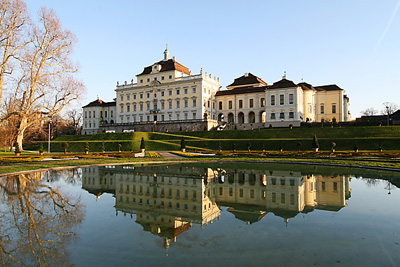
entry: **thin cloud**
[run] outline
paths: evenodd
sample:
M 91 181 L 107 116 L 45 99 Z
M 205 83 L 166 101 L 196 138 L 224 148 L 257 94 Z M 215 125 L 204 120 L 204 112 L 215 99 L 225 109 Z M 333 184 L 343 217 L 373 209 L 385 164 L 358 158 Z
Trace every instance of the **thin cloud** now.
M 400 7 L 400 2 L 399 0 L 387 25 L 381 36 L 376 45 L 373 54 L 374 57 L 381 44 L 386 35 L 389 30 Z

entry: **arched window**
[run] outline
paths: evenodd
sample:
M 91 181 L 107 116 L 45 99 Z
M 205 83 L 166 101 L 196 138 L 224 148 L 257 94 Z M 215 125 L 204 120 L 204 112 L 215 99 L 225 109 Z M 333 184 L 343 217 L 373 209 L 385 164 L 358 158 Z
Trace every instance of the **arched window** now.
M 244 123 L 244 115 L 241 111 L 238 115 L 238 122 L 240 123 Z
M 228 122 L 230 123 L 234 123 L 234 114 L 233 113 L 229 113 L 228 116 Z
M 249 123 L 255 123 L 255 113 L 254 112 L 250 112 L 248 116 L 249 118 Z

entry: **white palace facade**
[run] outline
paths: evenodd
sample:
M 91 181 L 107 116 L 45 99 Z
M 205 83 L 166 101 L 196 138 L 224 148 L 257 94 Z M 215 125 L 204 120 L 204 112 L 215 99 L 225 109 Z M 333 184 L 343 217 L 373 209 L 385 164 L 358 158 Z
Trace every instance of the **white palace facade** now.
M 233 83 L 227 86 L 227 90 L 221 90 L 219 79 L 201 70 L 199 74 L 192 74 L 190 70 L 176 61 L 174 56 L 171 60 L 168 48 L 164 52 L 164 59 L 144 68 L 143 72 L 135 76 L 137 81 L 125 82 L 116 86 L 116 99 L 112 102 L 105 102 L 98 99 L 83 107 L 83 125 L 82 134 L 94 134 L 100 132 L 152 131 L 178 131 L 238 129 L 253 129 L 257 128 L 299 126 L 303 122 L 346 122 L 350 119 L 349 100 L 344 90 L 336 85 L 313 86 L 304 82 L 297 84 L 287 79 L 285 74 L 282 80 L 269 85 L 260 78 L 250 73 L 235 79 Z

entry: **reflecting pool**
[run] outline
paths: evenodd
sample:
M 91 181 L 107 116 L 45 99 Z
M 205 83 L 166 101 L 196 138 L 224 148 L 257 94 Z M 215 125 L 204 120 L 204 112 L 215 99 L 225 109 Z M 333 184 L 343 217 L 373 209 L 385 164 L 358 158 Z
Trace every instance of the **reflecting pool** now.
M 204 265 L 259 266 L 309 266 L 313 265 L 334 266 L 400 266 L 400 174 L 353 169 L 312 167 L 293 165 L 249 164 L 238 163 L 224 164 L 209 164 L 143 165 L 139 166 L 129 165 L 80 168 L 59 171 L 39 172 L 0 178 L 0 249 L 2 264 L 6 266 L 69 266 L 138 266 L 163 265 L 200 266 Z

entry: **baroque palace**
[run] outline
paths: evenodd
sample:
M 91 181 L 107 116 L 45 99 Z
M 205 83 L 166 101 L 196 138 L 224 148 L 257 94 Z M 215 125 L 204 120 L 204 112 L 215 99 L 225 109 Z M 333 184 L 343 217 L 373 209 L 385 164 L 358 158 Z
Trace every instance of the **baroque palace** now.
M 199 74 L 194 74 L 186 67 L 177 62 L 174 56 L 171 60 L 168 48 L 164 51 L 164 59 L 144 68 L 143 72 L 138 74 L 136 84 L 132 79 L 130 83 L 126 81 L 122 84 L 117 83 L 116 90 L 116 97 L 113 102 L 104 102 L 100 98 L 83 107 L 83 125 L 82 134 L 94 134 L 100 132 L 157 131 L 187 131 L 237 129 L 256 129 L 270 127 L 278 127 L 299 126 L 303 122 L 346 122 L 350 119 L 349 104 L 349 99 L 345 94 L 345 90 L 334 84 L 330 85 L 316 86 L 303 82 L 297 84 L 287 79 L 285 74 L 282 79 L 270 85 L 251 73 L 246 73 L 227 86 L 227 90 L 221 90 L 219 79 L 201 70 Z

